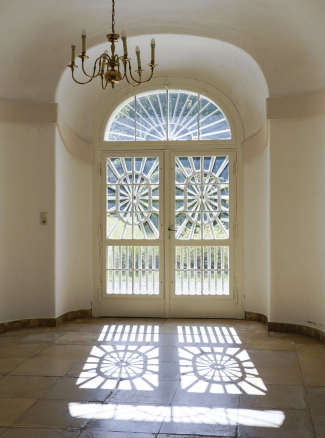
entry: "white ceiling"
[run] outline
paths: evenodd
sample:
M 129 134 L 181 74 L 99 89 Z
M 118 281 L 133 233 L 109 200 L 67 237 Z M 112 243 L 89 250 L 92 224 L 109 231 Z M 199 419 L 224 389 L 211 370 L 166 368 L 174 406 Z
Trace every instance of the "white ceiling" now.
M 148 53 L 151 35 L 157 35 L 157 62 L 159 66 L 156 75 L 197 77 L 238 98 L 242 119 L 246 110 L 256 112 L 244 123 L 247 132 L 253 132 L 260 123 L 262 103 L 250 98 L 255 82 L 258 90 L 267 93 L 263 75 L 266 81 L 270 96 L 275 97 L 308 93 L 325 88 L 325 0 L 318 0 L 116 0 L 116 31 L 126 30 L 130 47 L 140 43 L 143 56 Z M 111 0 L 1 0 L 0 5 L 0 98 L 46 102 L 52 102 L 63 99 L 57 91 L 60 81 L 65 81 L 65 69 L 70 57 L 70 43 L 75 40 L 80 51 L 80 31 L 86 27 L 88 48 L 98 46 L 100 53 L 104 46 L 105 34 L 110 32 L 111 14 Z M 85 117 L 79 114 L 77 119 L 71 116 L 71 110 L 67 104 L 64 110 L 69 122 L 83 138 L 90 139 L 92 128 L 84 126 Z M 105 96 L 97 91 L 99 84 L 91 84 L 90 88 L 95 94 L 88 97 L 90 110 L 95 114 L 98 110 L 102 100 L 111 94 L 108 90 Z M 90 91 L 79 91 L 82 87 L 71 87 L 70 92 L 76 96 Z M 185 36 L 198 36 L 202 38 L 189 38 Z M 86 120 L 86 124 L 91 125 L 93 121 Z M 61 82 L 60 89 L 67 89 Z

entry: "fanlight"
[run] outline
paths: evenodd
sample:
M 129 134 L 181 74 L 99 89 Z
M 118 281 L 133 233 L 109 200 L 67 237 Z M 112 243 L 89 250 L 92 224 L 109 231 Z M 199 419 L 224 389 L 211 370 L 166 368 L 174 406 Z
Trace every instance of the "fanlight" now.
M 105 141 L 154 141 L 177 140 L 224 140 L 231 139 L 231 131 L 229 123 L 223 112 L 212 100 L 201 94 L 180 90 L 158 90 L 153 92 L 141 94 L 128 99 L 114 112 L 107 125 L 104 137 Z

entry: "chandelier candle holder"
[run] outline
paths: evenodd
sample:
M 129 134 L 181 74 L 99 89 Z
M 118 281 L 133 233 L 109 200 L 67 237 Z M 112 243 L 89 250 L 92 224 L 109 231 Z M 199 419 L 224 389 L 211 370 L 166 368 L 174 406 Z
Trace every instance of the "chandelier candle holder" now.
M 111 54 L 109 55 L 107 50 L 97 58 L 94 64 L 92 76 L 86 73 L 84 64 L 85 60 L 90 58 L 86 54 L 86 32 L 83 28 L 81 36 L 82 44 L 82 52 L 78 56 L 81 60 L 82 70 L 86 77 L 90 79 L 85 82 L 80 82 L 74 78 L 74 70 L 79 67 L 75 64 L 76 58 L 76 45 L 71 44 L 71 62 L 68 66 L 71 70 L 73 79 L 76 83 L 84 85 L 91 82 L 96 77 L 101 78 L 101 84 L 104 91 L 110 83 L 112 88 L 125 78 L 131 86 L 136 87 L 143 83 L 147 83 L 153 76 L 154 69 L 157 65 L 155 63 L 155 38 L 151 39 L 151 62 L 147 65 L 151 68 L 151 73 L 148 79 L 143 80 L 142 76 L 144 71 L 141 66 L 140 49 L 136 45 L 137 69 L 135 72 L 138 76 L 137 78 L 133 77 L 130 60 L 132 60 L 128 57 L 127 40 L 124 30 L 121 33 L 124 55 L 118 56 L 115 52 L 115 43 L 119 40 L 120 35 L 115 33 L 115 0 L 112 0 L 112 33 L 106 35 L 107 39 L 111 44 Z

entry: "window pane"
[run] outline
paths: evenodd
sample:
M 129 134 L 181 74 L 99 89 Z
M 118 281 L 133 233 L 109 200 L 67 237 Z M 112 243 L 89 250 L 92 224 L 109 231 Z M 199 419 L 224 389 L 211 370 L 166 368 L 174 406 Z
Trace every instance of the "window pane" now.
M 166 92 L 156 93 L 137 96 L 136 101 L 136 130 L 137 140 L 144 141 L 157 141 L 166 140 Z
M 218 106 L 215 103 L 203 96 L 200 96 L 200 111 L 199 115 L 200 123 L 200 140 L 221 139 L 231 139 L 231 133 L 229 124 L 225 116 Z
M 122 109 L 120 109 L 114 117 L 110 125 L 109 122 L 109 128 L 107 133 L 105 133 L 105 140 L 112 141 L 135 141 L 135 102 L 133 96 L 132 99 L 124 105 Z
M 169 111 L 168 140 L 198 140 L 198 95 L 191 93 L 179 91 L 169 91 Z

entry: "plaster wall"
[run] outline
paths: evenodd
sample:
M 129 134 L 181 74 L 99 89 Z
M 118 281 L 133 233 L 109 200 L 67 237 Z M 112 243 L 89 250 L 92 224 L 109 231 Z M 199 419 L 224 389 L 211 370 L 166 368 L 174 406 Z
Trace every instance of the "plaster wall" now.
M 0 122 L 0 234 L 1 238 L 0 251 L 0 321 L 4 322 L 26 318 L 54 317 L 55 311 L 54 282 L 54 275 L 55 189 L 54 164 L 55 154 L 55 127 L 50 125 L 15 124 Z M 40 225 L 40 212 L 48 212 L 48 226 Z
M 256 157 L 244 164 L 244 282 L 245 310 L 268 315 L 269 285 L 269 152 L 270 144 Z
M 325 274 L 324 270 L 325 256 L 325 238 L 324 227 L 325 205 L 325 175 L 324 171 L 325 151 L 325 115 L 307 119 L 270 121 L 270 311 L 270 321 L 300 324 L 318 328 L 323 331 L 325 327 L 325 316 L 324 312 L 325 300 Z
M 57 132 L 56 139 L 55 171 L 56 175 L 56 204 L 55 255 L 55 276 L 56 316 L 75 310 L 91 308 L 92 292 L 92 186 L 92 166 L 72 156 L 63 144 L 61 139 Z

